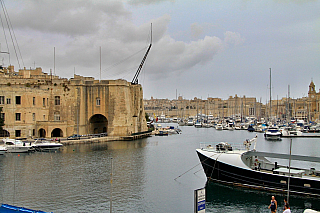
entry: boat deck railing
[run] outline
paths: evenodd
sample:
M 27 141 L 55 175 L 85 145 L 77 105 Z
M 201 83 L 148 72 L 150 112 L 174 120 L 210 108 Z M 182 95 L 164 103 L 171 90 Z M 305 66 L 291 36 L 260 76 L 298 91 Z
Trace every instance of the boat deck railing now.
M 200 149 L 202 150 L 216 152 L 229 152 L 233 153 L 235 152 L 242 151 L 246 150 L 246 149 L 243 143 L 238 143 L 220 142 L 201 142 L 200 145 Z

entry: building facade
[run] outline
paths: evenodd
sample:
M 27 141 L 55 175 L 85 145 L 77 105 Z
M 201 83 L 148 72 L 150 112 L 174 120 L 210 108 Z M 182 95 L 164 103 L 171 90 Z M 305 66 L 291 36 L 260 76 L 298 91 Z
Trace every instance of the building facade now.
M 282 98 L 278 100 L 271 100 L 271 102 L 264 104 L 253 97 L 249 97 L 229 96 L 228 100 L 223 100 L 220 98 L 213 98 L 209 97 L 205 100 L 195 98 L 192 100 L 183 99 L 180 95 L 177 100 L 159 99 L 154 99 L 152 96 L 150 100 L 144 100 L 145 108 L 146 112 L 152 117 L 159 117 L 163 115 L 170 117 L 188 118 L 190 116 L 195 116 L 200 113 L 201 114 L 212 115 L 217 118 L 230 117 L 254 117 L 259 120 L 263 118 L 266 120 L 274 120 L 272 121 L 280 120 L 290 122 L 292 119 L 297 120 L 320 122 L 320 91 L 316 92 L 315 85 L 312 80 L 309 86 L 308 96 L 295 99 L 288 97 Z
M 96 80 L 91 77 L 85 77 L 77 75 L 70 79 L 62 78 L 56 76 L 43 73 L 41 68 L 31 69 L 22 69 L 15 73 L 13 65 L 6 68 L 0 66 L 0 107 L 2 107 L 1 117 L 4 119 L 5 126 L 3 127 L 5 136 L 16 137 L 66 137 L 73 134 L 93 134 L 106 132 L 111 136 L 126 136 L 135 133 L 147 131 L 147 128 L 143 104 L 143 93 L 141 85 L 134 85 L 124 80 Z

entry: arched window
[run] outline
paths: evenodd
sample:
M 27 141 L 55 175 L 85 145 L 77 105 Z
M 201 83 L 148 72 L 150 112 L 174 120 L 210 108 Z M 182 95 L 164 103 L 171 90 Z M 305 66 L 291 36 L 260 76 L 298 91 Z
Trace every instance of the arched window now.
M 55 113 L 54 111 L 54 121 L 60 121 L 60 112 L 56 111 Z
M 55 96 L 55 105 L 60 105 L 60 96 Z

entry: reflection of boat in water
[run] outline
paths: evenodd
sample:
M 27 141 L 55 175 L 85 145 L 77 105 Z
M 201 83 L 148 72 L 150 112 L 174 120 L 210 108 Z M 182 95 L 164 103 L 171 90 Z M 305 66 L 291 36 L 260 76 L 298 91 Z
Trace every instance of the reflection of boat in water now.
M 37 140 L 33 143 L 33 147 L 34 147 L 36 151 L 55 151 L 59 149 L 59 148 L 63 146 L 63 144 L 55 142 L 53 142 L 45 140 Z
M 242 212 L 240 213 L 249 212 L 271 212 L 266 210 L 266 200 L 260 198 L 268 198 L 272 195 L 267 191 L 256 190 L 248 188 L 238 187 L 235 185 L 229 185 L 217 183 L 218 182 L 208 181 L 205 186 L 206 190 L 206 209 L 210 212 L 216 212 L 217 208 L 219 211 L 217 212 Z M 294 208 L 294 212 L 303 212 L 307 208 L 311 208 L 316 210 L 320 209 L 319 199 L 316 197 L 302 196 L 298 196 L 294 195 L 289 197 L 290 205 L 292 211 Z M 283 196 L 275 193 L 278 204 L 278 209 L 283 209 L 283 204 L 281 201 Z
M 320 171 L 318 171 L 313 168 L 308 169 L 296 168 L 278 165 L 277 162 L 273 163 L 269 161 L 266 157 L 281 159 L 290 159 L 299 161 L 320 162 L 320 158 L 316 157 L 282 154 L 262 152 L 259 152 L 254 149 L 249 150 L 252 143 L 256 143 L 257 136 L 251 140 L 247 140 L 242 144 L 234 145 L 222 142 L 215 145 L 206 143 L 201 143 L 201 148 L 196 150 L 208 180 L 212 180 L 217 182 L 234 185 L 246 187 L 263 190 L 286 192 L 288 188 L 287 184 L 289 175 L 290 175 L 290 193 L 303 194 L 315 196 L 320 196 Z M 246 149 L 243 148 L 245 144 Z
M 11 205 L 6 204 L 2 204 L 0 207 L 0 212 L 9 213 L 21 212 L 36 213 L 46 213 L 46 212 L 38 210 L 34 210 L 22 207 L 19 207 Z

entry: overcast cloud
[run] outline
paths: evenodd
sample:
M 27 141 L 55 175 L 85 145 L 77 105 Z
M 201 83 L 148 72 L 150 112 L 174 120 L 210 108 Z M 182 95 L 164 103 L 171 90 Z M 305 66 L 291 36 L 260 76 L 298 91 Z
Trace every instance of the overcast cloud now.
M 319 15 L 320 7 L 319 1 L 246 1 L 242 0 L 229 2 L 221 1 L 189 0 L 152 0 L 105 1 L 93 0 L 17 0 L 15 1 L 4 1 L 20 48 L 23 61 L 16 59 L 9 32 L 5 26 L 5 30 L 10 52 L 10 62 L 8 55 L 2 54 L 2 63 L 6 66 L 10 63 L 15 65 L 16 69 L 26 67 L 42 67 L 48 74 L 54 67 L 54 47 L 55 49 L 55 73 L 61 77 L 72 78 L 74 73 L 100 79 L 100 46 L 102 55 L 102 79 L 124 79 L 131 81 L 150 43 L 150 27 L 152 22 L 152 47 L 139 78 L 139 82 L 143 86 L 145 98 L 164 98 L 175 99 L 176 91 L 185 98 L 190 99 L 196 97 L 206 99 L 208 96 L 226 98 L 233 95 L 256 97 L 264 102 L 269 94 L 269 68 L 272 68 L 272 93 L 273 99 L 285 97 L 289 83 L 292 97 L 301 97 L 307 94 L 309 84 L 312 78 L 318 89 L 320 86 L 320 19 Z M 0 34 L 1 51 L 8 51 L 4 33 Z M 4 25 L 5 19 L 2 11 L 1 16 Z

